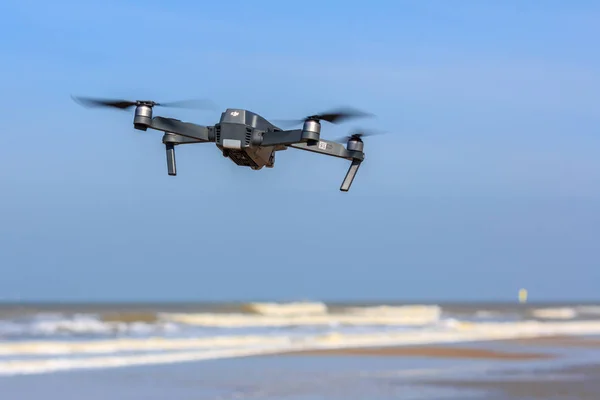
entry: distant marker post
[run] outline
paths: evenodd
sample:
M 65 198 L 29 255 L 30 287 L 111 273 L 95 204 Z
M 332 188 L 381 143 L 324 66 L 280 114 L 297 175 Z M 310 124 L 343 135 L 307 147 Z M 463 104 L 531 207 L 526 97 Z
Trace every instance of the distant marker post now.
M 526 289 L 525 290 L 524 288 L 519 290 L 519 302 L 523 304 L 527 302 L 528 293 Z

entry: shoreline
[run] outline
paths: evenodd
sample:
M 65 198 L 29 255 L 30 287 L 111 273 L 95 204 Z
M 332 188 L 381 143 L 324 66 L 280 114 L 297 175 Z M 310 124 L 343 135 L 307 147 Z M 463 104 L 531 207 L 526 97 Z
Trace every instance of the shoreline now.
M 277 356 L 355 356 L 378 357 L 416 357 L 462 359 L 479 359 L 516 361 L 521 360 L 534 360 L 553 359 L 558 356 L 549 353 L 535 352 L 503 351 L 497 350 L 454 346 L 420 345 L 414 346 L 365 347 L 349 348 L 306 350 L 283 352 L 275 354 Z
M 505 340 L 501 341 L 504 343 L 513 344 L 523 346 L 541 346 L 564 347 L 598 348 L 600 348 L 600 339 L 597 335 L 593 336 L 559 335 L 547 336 L 535 338 L 528 338 Z
M 469 342 L 463 343 L 435 345 L 412 345 L 394 346 L 356 347 L 325 349 L 297 350 L 279 352 L 273 355 L 280 356 L 354 356 L 377 357 L 418 357 L 456 359 L 479 359 L 516 361 L 521 360 L 544 360 L 557 359 L 559 355 L 541 351 L 523 351 L 522 347 L 570 347 L 596 349 L 600 349 L 600 338 L 596 336 L 592 337 L 561 335 L 555 336 L 545 336 L 534 338 L 477 341 L 478 348 L 468 347 Z M 494 349 L 494 344 L 510 345 L 515 347 L 510 350 L 504 350 Z

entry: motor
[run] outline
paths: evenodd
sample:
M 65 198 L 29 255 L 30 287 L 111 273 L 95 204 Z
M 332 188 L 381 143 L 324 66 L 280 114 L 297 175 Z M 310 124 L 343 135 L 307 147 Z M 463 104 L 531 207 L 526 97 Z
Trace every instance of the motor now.
M 151 125 L 153 116 L 152 110 L 152 106 L 144 104 L 136 106 L 134 117 L 134 128 L 138 130 L 145 131 Z

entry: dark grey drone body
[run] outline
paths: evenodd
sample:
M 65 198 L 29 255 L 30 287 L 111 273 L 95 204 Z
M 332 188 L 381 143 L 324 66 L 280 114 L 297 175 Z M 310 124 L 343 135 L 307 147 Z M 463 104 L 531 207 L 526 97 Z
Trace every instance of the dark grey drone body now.
M 266 132 L 273 132 L 281 130 L 261 116 L 248 110 L 232 109 L 227 109 L 221 116 L 220 122 L 214 126 L 214 134 L 216 146 L 223 152 L 223 155 L 229 158 L 236 164 L 240 166 L 246 166 L 258 171 L 265 166 L 273 168 L 274 164 L 274 154 L 275 150 L 274 146 L 261 146 L 262 140 L 262 135 Z
M 176 176 L 175 146 L 185 144 L 214 142 L 224 156 L 232 160 L 235 164 L 257 170 L 274 167 L 276 152 L 293 148 L 350 160 L 351 164 L 340 189 L 345 192 L 349 190 L 360 165 L 364 158 L 362 134 L 355 134 L 347 138 L 345 146 L 339 143 L 321 139 L 321 120 L 332 122 L 357 115 L 346 113 L 334 113 L 310 116 L 303 120 L 303 129 L 283 130 L 256 113 L 242 109 L 228 109 L 222 113 L 219 122 L 213 126 L 203 126 L 174 119 L 157 116 L 153 116 L 153 107 L 167 105 L 148 101 L 108 101 L 86 100 L 88 104 L 116 107 L 123 109 L 136 106 L 133 124 L 135 129 L 147 132 L 148 128 L 164 132 L 163 141 L 166 151 L 168 175 Z

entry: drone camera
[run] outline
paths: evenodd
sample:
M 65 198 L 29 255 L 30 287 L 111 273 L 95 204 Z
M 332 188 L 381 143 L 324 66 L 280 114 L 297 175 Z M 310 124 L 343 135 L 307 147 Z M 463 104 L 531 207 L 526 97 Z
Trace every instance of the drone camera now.
M 321 126 L 320 122 L 315 120 L 309 120 L 311 119 L 305 121 L 302 130 L 302 139 L 306 141 L 308 145 L 313 145 L 317 144 L 320 138 Z
M 138 130 L 146 131 L 151 124 L 153 116 L 152 111 L 152 107 L 147 105 L 138 105 L 135 110 L 134 119 L 134 128 Z

